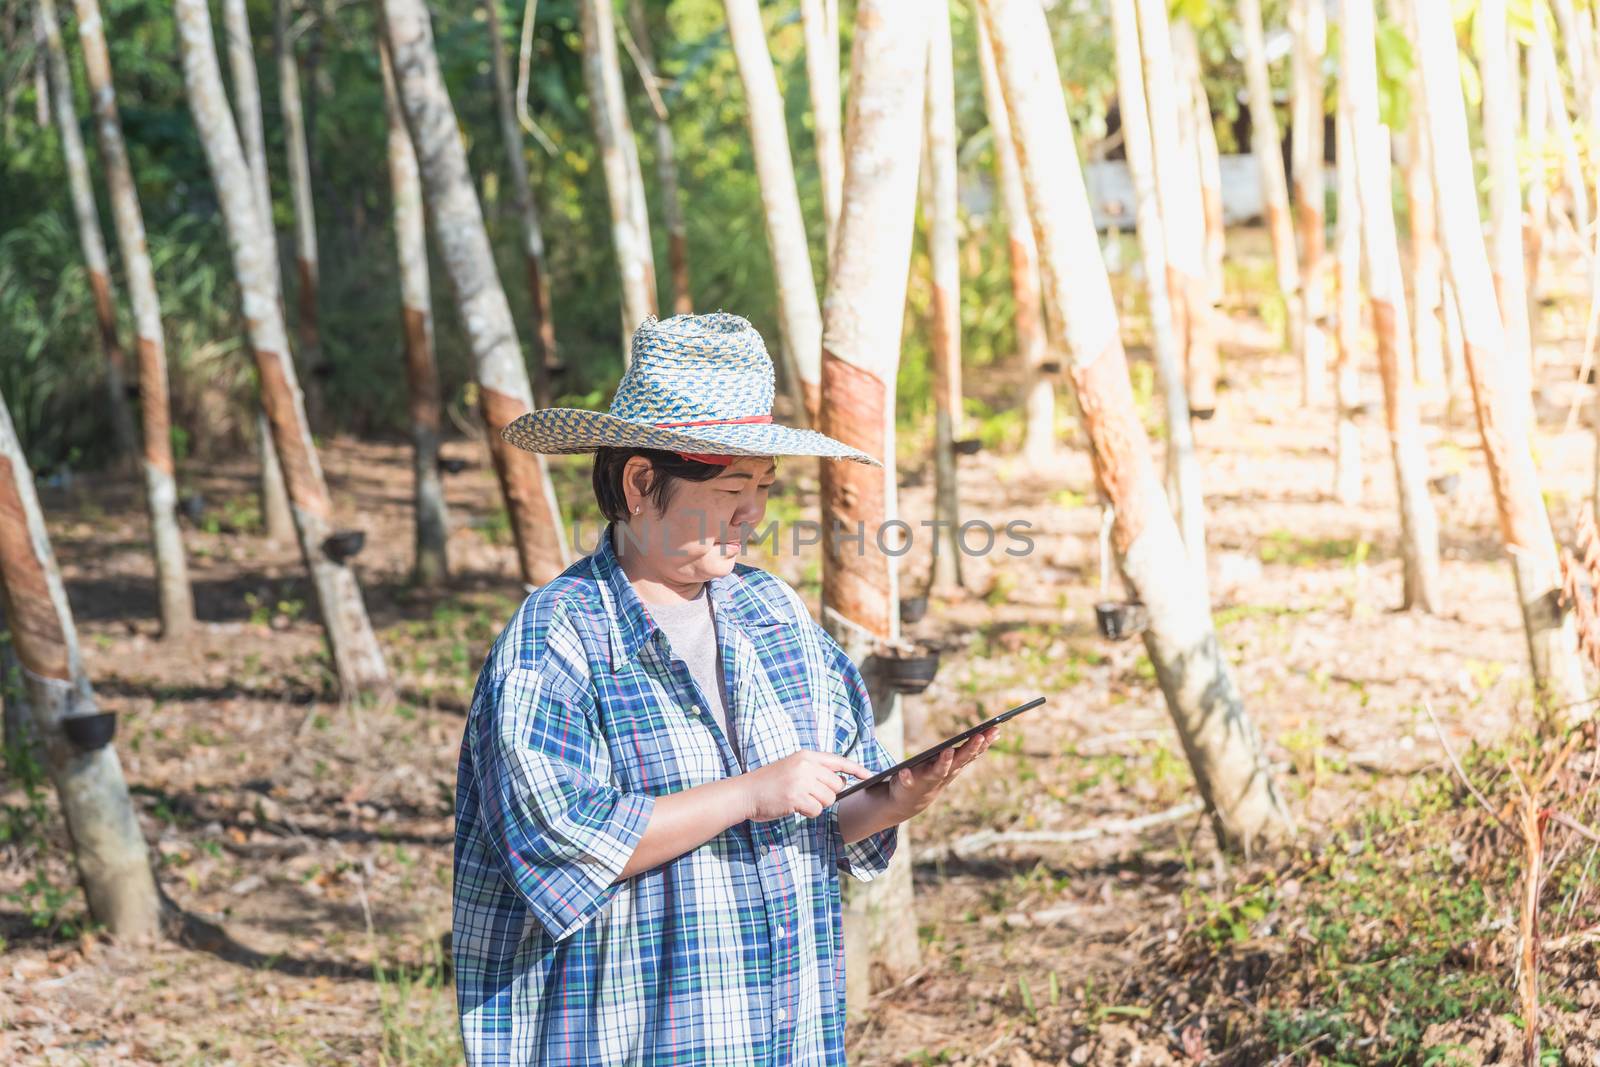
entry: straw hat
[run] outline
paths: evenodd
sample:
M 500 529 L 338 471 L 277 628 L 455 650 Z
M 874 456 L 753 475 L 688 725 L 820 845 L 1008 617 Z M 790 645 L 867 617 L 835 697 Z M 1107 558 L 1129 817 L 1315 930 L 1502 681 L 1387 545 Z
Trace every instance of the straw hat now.
M 719 312 L 701 315 L 680 315 L 664 320 L 648 317 L 632 337 L 631 360 L 607 412 L 551 407 L 522 415 L 503 429 L 504 438 L 521 449 L 544 454 L 580 453 L 602 447 L 637 447 L 670 451 L 723 466 L 740 456 L 822 456 L 882 466 L 878 459 L 816 431 L 773 424 L 774 368 L 759 332 L 743 317 Z

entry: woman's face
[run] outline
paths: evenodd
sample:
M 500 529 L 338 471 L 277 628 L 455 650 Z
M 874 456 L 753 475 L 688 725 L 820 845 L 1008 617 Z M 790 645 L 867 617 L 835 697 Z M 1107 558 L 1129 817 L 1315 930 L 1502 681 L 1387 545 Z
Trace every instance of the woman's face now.
M 664 510 L 658 514 L 644 492 L 655 475 L 647 458 L 635 457 L 625 466 L 623 480 L 630 513 L 636 504 L 642 508 L 638 514 L 629 514 L 628 529 L 620 532 L 623 552 L 640 552 L 659 578 L 686 583 L 709 581 L 732 571 L 750 527 L 759 524 L 765 512 L 768 491 L 775 478 L 776 463 L 771 457 L 737 457 L 717 475 L 704 482 L 677 481 Z

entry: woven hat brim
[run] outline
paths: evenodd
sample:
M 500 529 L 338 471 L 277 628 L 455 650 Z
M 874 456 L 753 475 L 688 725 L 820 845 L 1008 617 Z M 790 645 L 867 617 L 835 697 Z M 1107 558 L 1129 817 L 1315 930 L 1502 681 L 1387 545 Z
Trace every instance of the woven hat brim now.
M 692 453 L 738 456 L 812 456 L 848 460 L 881 467 L 880 460 L 819 432 L 771 423 L 748 423 L 705 426 L 688 429 L 665 429 L 622 419 L 607 413 L 583 409 L 547 408 L 524 414 L 506 426 L 501 435 L 512 444 L 527 451 L 544 454 L 574 454 L 602 447 L 633 447 Z

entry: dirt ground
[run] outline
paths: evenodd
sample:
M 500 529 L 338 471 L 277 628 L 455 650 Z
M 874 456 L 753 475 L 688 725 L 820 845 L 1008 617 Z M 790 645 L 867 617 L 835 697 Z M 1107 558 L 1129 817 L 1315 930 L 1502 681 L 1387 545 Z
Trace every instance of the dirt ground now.
M 410 588 L 409 449 L 336 438 L 321 451 L 341 524 L 368 532 L 357 569 L 402 695 L 390 708 L 339 705 L 295 545 L 268 543 L 252 530 L 253 466 L 244 458 L 184 470 L 184 491 L 202 493 L 207 511 L 186 533 L 201 628 L 178 648 L 158 640 L 143 509 L 132 479 L 108 473 L 42 492 L 99 701 L 121 715 L 117 746 L 184 936 L 149 949 L 35 924 L 45 898 L 33 877 L 71 888 L 59 848 L 0 840 L 0 1062 L 66 1064 L 456 1063 L 453 1008 L 439 942 L 448 929 L 453 787 L 464 712 L 483 652 L 522 596 L 484 448 L 464 439 L 446 445 L 470 467 L 446 480 L 453 525 L 449 590 L 430 594 Z M 994 447 L 961 460 L 962 507 L 969 516 L 1033 523 L 1034 553 L 966 559 L 971 596 L 939 599 L 910 631 L 950 647 L 934 686 L 906 703 L 912 751 L 978 715 L 1042 693 L 1050 696 L 911 828 L 923 965 L 874 995 L 871 1010 L 850 1023 L 852 1063 L 1200 1063 L 1219 1039 L 1140 1025 L 1150 1008 L 1118 997 L 1185 923 L 1190 899 L 1230 878 L 1201 816 L 1181 809 L 1195 792 L 1140 642 L 1104 642 L 1095 631 L 1098 511 L 1091 474 L 1063 394 L 1061 460 L 1043 472 Z M 1401 612 L 1392 472 L 1375 367 L 1363 364 L 1363 502 L 1347 508 L 1331 499 L 1333 414 L 1328 401 L 1300 408 L 1298 372 L 1249 298 L 1231 299 L 1219 413 L 1195 426 L 1205 471 L 1212 591 L 1221 638 L 1308 847 L 1381 800 L 1399 798 L 1444 758 L 1425 701 L 1457 749 L 1528 720 L 1526 648 L 1464 385 L 1448 426 L 1440 396 L 1428 397 L 1426 437 L 1435 474 L 1460 470 L 1459 489 L 1439 497 L 1444 605 L 1436 616 Z M 1594 441 L 1588 425 L 1562 430 L 1576 375 L 1580 271 L 1551 272 L 1541 311 L 1539 473 L 1560 536 L 1589 498 Z M 931 475 L 922 441 L 902 439 L 902 516 L 931 518 Z M 961 839 L 982 830 L 1093 831 L 1085 840 L 964 850 Z M 816 479 L 797 461 L 784 466 L 775 517 L 815 514 Z M 1014 386 L 998 371 L 975 375 L 969 389 L 997 410 L 1012 406 Z M 817 558 L 784 556 L 772 565 L 815 600 Z M 582 460 L 553 463 L 562 501 L 587 500 Z M 928 568 L 925 540 L 903 562 L 910 582 Z M 17 783 L 6 780 L 0 802 L 24 805 Z M 1126 820 L 1164 813 L 1167 819 L 1130 832 Z M 82 920 L 70 893 L 55 919 Z

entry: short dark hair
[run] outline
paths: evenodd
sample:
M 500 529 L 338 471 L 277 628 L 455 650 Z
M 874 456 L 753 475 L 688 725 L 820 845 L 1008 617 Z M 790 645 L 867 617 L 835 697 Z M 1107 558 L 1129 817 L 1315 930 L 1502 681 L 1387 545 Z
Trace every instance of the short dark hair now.
M 595 450 L 592 479 L 596 500 L 602 514 L 609 520 L 616 522 L 626 521 L 629 511 L 623 485 L 623 474 L 627 463 L 636 455 L 649 460 L 655 475 L 647 496 L 658 513 L 668 506 L 676 481 L 704 482 L 724 472 L 727 467 L 686 459 L 674 452 L 653 449 L 626 447 L 600 447 Z

